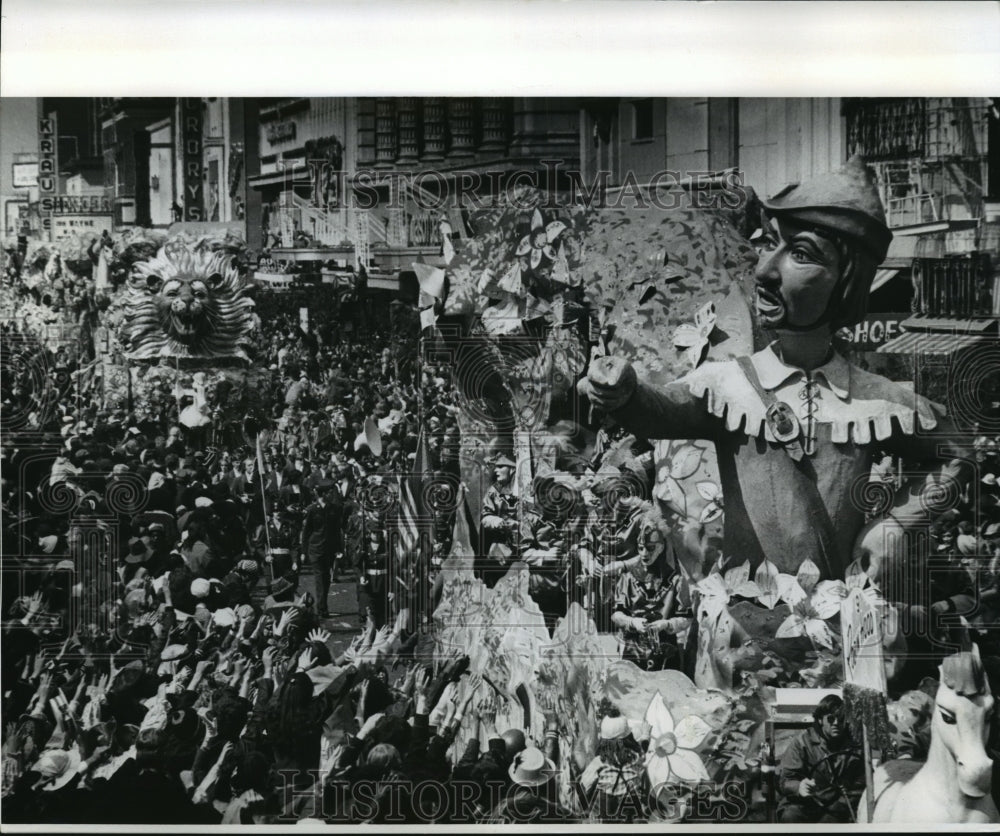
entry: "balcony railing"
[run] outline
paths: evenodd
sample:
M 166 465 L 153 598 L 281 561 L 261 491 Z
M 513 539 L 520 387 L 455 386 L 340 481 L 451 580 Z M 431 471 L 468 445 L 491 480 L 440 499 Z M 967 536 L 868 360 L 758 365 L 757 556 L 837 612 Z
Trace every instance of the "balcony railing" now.
M 921 314 L 934 317 L 972 318 L 998 316 L 996 286 L 991 265 L 991 256 L 987 253 L 974 253 L 967 256 L 957 256 L 941 258 L 919 258 L 914 260 L 913 271 L 916 296 L 914 302 L 914 310 Z

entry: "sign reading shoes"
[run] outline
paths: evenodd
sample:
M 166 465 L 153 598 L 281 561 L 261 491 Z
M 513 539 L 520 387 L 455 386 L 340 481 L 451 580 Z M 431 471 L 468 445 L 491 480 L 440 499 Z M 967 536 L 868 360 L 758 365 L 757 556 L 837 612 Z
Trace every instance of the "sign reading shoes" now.
M 112 213 L 111 199 L 103 196 L 59 196 L 40 197 L 41 208 L 42 212 L 49 212 L 59 215 L 80 215 L 84 214 L 107 215 Z

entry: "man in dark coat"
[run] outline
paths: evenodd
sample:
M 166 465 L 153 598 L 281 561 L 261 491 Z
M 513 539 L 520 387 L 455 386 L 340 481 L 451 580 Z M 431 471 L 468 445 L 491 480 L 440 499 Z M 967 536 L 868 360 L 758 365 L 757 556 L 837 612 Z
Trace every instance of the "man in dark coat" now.
M 316 566 L 319 588 L 318 611 L 323 618 L 329 615 L 327 598 L 332 575 L 337 572 L 343 548 L 343 503 L 335 482 L 331 480 L 325 480 L 316 486 L 317 500 L 307 509 L 302 530 L 301 547 L 304 563 L 311 563 Z

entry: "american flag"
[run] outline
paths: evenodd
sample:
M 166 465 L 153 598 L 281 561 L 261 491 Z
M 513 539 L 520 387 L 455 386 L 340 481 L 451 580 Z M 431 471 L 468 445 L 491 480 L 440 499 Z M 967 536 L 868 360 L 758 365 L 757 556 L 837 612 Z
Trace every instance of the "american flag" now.
M 430 545 L 433 541 L 432 533 L 428 534 L 427 526 L 430 518 L 423 502 L 423 482 L 430 469 L 430 456 L 423 427 L 418 436 L 416 456 L 409 474 L 399 477 L 399 497 L 391 589 L 398 597 L 408 598 L 418 590 L 413 583 L 427 573 Z
M 401 568 L 407 566 L 419 546 L 420 534 L 420 520 L 426 519 L 422 498 L 423 479 L 430 465 L 430 459 L 423 428 L 421 428 L 418 438 L 416 456 L 409 475 L 399 477 L 398 536 L 396 540 L 396 553 L 397 563 Z

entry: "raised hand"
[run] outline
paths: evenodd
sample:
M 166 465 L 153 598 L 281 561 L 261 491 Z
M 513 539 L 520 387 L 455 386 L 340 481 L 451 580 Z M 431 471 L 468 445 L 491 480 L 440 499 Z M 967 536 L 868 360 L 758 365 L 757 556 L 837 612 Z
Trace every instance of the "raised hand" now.
M 75 634 L 66 638 L 56 658 L 57 661 L 61 661 L 65 656 L 75 639 Z
M 39 683 L 37 693 L 43 701 L 47 699 L 53 684 L 53 674 L 46 671 L 39 676 Z
M 356 711 L 356 716 L 359 722 L 364 718 L 367 695 L 370 681 L 367 677 L 360 683 L 358 701 Z
M 554 731 L 558 729 L 560 724 L 560 719 L 555 698 L 550 693 L 543 691 L 536 695 L 536 702 L 545 717 L 545 727 L 546 731 Z
M 31 679 L 37 679 L 41 674 L 44 669 L 46 662 L 46 653 L 43 649 L 35 656 L 34 663 L 34 667 L 31 675 Z
M 401 695 L 405 698 L 411 698 L 413 695 L 413 690 L 417 669 L 417 665 L 411 665 L 407 670 L 399 690 Z
M 414 696 L 418 698 L 426 695 L 428 686 L 430 682 L 430 677 L 426 669 L 421 665 L 416 665 L 413 683 L 413 690 Z
M 481 723 L 482 730 L 486 733 L 487 740 L 496 736 L 495 724 L 496 718 L 496 702 L 495 695 L 491 695 L 483 698 L 478 702 L 475 711 Z
M 300 655 L 298 662 L 298 668 L 299 672 L 304 672 L 313 667 L 316 663 L 316 658 L 311 647 L 307 647 Z
M 274 666 L 274 660 L 277 652 L 277 648 L 270 646 L 263 651 L 262 658 L 262 662 L 264 670 L 264 676 L 271 676 Z
M 455 683 L 449 682 L 445 687 L 437 704 L 436 704 L 429 717 L 429 725 L 441 727 L 449 713 L 449 707 L 452 703 L 456 687 Z
M 203 748 L 208 748 L 209 744 L 218 736 L 218 723 L 214 714 L 210 711 L 206 711 L 202 717 L 205 729 L 204 739 L 202 744 Z
M 478 674 L 473 674 L 468 681 L 466 694 L 459 708 L 459 714 L 464 716 L 469 706 L 483 682 L 482 676 Z
M 313 629 L 308 635 L 307 640 L 310 642 L 317 642 L 325 644 L 329 641 L 332 635 L 330 632 L 322 629 Z
M 393 634 L 398 636 L 405 630 L 408 623 L 410 614 L 408 608 L 402 608 L 396 617 L 392 632 Z
M 41 590 L 36 590 L 30 597 L 27 602 L 27 606 L 26 619 L 30 620 L 44 610 L 44 604 Z
M 361 642 L 359 648 L 359 653 L 365 653 L 374 641 L 376 633 L 376 629 L 374 621 L 369 615 L 362 630 L 361 637 Z
M 66 739 L 66 726 L 63 711 L 58 699 L 54 698 L 48 701 L 55 720 L 55 728 L 46 744 L 46 748 L 51 748 L 60 749 L 64 747 Z
M 383 626 L 377 630 L 372 642 L 372 648 L 386 644 L 391 634 L 391 629 L 387 626 Z

